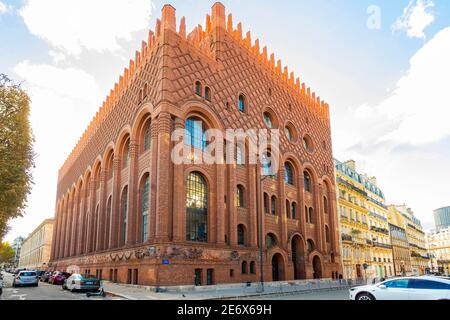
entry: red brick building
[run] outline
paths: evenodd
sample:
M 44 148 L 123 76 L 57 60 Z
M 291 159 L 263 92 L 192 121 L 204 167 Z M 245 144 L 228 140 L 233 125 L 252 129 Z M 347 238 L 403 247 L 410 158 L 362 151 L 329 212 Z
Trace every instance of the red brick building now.
M 150 285 L 208 284 L 259 281 L 260 271 L 259 246 L 263 247 L 264 277 L 266 281 L 337 277 L 341 271 L 329 113 L 328 106 L 297 78 L 259 46 L 259 40 L 252 42 L 250 32 L 243 38 L 241 23 L 234 27 L 231 15 L 226 16 L 224 5 L 216 3 L 207 17 L 205 27 L 199 26 L 187 35 L 184 17 L 177 26 L 174 7 L 166 4 L 156 27 L 123 74 L 59 172 L 55 228 L 50 266 L 55 270 L 63 270 L 73 265 L 112 281 Z M 233 164 L 196 165 L 175 165 L 171 160 L 171 132 L 176 129 L 192 130 L 194 119 L 203 129 L 214 128 L 224 131 L 228 128 L 264 128 L 268 126 L 280 129 L 280 170 L 276 176 L 264 180 L 260 191 L 260 164 L 248 164 L 244 158 Z M 262 244 L 259 240 L 260 228 L 262 232 Z

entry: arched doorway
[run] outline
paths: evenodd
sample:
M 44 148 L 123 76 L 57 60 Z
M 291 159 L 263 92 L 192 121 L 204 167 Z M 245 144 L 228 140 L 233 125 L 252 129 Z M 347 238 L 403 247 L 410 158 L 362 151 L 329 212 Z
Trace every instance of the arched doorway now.
M 282 254 L 277 253 L 273 255 L 272 260 L 272 281 L 282 281 L 284 280 L 284 276 L 283 259 L 281 255 Z
M 317 256 L 316 255 L 313 259 L 313 278 L 316 279 L 321 279 L 322 277 L 322 270 L 320 258 Z
M 292 260 L 294 268 L 294 279 L 297 280 L 302 279 L 306 279 L 306 273 L 304 260 L 305 254 L 304 249 L 304 245 L 300 236 L 298 235 L 297 235 L 292 238 L 291 244 L 292 252 Z

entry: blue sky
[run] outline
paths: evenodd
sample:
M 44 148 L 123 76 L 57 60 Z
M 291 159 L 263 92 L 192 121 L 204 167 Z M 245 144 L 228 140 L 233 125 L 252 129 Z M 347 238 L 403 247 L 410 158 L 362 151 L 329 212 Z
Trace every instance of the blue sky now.
M 244 30 L 251 30 L 253 39 L 259 38 L 265 46 L 331 105 L 334 155 L 341 160 L 352 158 L 358 161 L 360 171 L 375 175 L 389 202 L 410 205 L 427 228 L 433 227 L 432 210 L 450 204 L 446 183 L 450 177 L 449 163 L 450 129 L 437 130 L 443 125 L 440 119 L 449 115 L 449 100 L 439 84 L 448 81 L 449 67 L 441 53 L 448 50 L 450 19 L 450 1 L 442 0 L 344 0 L 286 1 L 252 0 L 223 0 L 228 12 L 233 14 L 234 23 L 242 21 Z M 197 0 L 164 1 L 138 0 L 116 1 L 98 0 L 0 0 L 0 71 L 24 83 L 32 95 L 32 124 L 37 140 L 36 150 L 38 155 L 34 189 L 30 199 L 26 217 L 13 221 L 8 241 L 19 235 L 25 236 L 45 218 L 53 215 L 55 199 L 57 171 L 125 66 L 146 35 L 148 29 L 152 29 L 163 5 L 170 2 L 177 10 L 177 19 L 186 15 L 188 30 L 205 21 L 205 15 L 215 1 Z M 380 9 L 380 29 L 368 29 L 367 24 L 370 15 L 366 11 L 372 5 Z M 393 32 L 395 21 L 404 21 L 403 25 Z M 60 124 L 68 115 L 72 121 L 68 126 Z M 426 123 L 417 125 L 421 118 Z

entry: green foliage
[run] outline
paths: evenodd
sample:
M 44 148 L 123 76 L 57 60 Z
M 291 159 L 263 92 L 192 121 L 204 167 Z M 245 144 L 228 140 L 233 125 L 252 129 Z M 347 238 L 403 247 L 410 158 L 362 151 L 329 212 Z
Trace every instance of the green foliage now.
M 9 243 L 5 242 L 5 243 L 0 244 L 0 264 L 3 263 L 9 263 L 13 259 L 15 255 L 15 251 L 14 250 Z
M 29 118 L 30 99 L 26 92 L 18 85 L 14 84 L 7 76 L 0 74 L 0 240 L 4 237 L 8 229 L 7 223 L 11 219 L 19 217 L 23 215 L 26 204 L 27 197 L 31 190 L 32 180 L 32 175 L 31 171 L 34 166 L 33 138 L 30 125 Z

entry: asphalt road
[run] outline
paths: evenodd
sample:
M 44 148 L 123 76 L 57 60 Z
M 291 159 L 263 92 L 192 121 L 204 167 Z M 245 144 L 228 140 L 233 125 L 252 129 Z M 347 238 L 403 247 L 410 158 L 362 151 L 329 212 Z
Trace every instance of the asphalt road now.
M 2 273 L 4 278 L 5 286 L 3 289 L 3 294 L 0 298 L 0 300 L 113 300 L 118 300 L 118 298 L 114 298 L 108 297 L 104 298 L 100 297 L 92 297 L 88 298 L 85 293 L 72 293 L 68 291 L 62 289 L 61 285 L 51 285 L 47 283 L 40 282 L 38 287 L 26 287 L 12 288 L 12 283 L 13 275 L 6 273 Z

